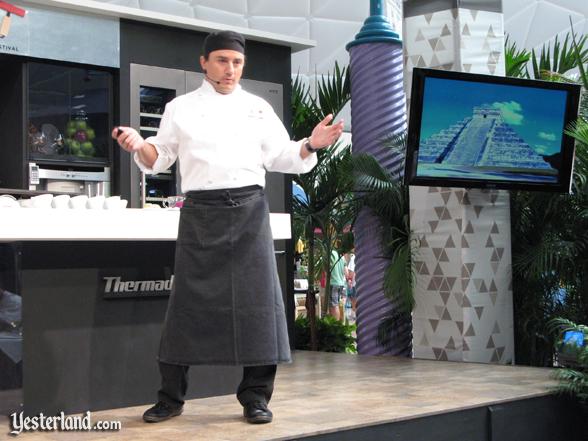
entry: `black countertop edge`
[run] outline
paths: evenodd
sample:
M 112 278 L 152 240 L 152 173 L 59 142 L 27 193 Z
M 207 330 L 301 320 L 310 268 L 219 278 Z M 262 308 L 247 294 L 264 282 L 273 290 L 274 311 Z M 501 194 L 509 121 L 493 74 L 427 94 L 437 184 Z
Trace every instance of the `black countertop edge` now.
M 56 192 L 44 191 L 30 190 L 22 189 L 4 188 L 0 188 L 0 195 L 25 196 L 31 197 L 43 194 L 61 195 L 63 194 L 75 196 L 79 194 L 70 193 Z

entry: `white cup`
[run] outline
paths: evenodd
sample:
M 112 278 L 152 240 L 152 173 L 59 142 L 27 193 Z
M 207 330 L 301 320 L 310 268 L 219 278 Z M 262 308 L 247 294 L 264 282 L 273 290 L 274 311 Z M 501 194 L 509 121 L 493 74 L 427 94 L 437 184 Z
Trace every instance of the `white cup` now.
M 121 199 L 119 202 L 119 208 L 121 209 L 125 209 L 127 206 L 128 202 L 129 201 L 125 199 Z
M 31 201 L 33 209 L 34 208 L 51 208 L 52 204 L 53 196 L 52 194 L 44 194 L 40 195 L 31 197 Z
M 53 198 L 52 203 L 52 207 L 54 208 L 61 209 L 65 209 L 69 208 L 69 202 L 71 197 L 68 195 L 58 195 Z
M 87 201 L 87 208 L 90 209 L 102 209 L 104 208 L 105 198 L 104 196 L 93 196 L 95 197 L 90 197 Z
M 75 209 L 85 209 L 88 200 L 88 196 L 84 195 L 79 195 L 70 198 L 69 203 L 70 208 Z

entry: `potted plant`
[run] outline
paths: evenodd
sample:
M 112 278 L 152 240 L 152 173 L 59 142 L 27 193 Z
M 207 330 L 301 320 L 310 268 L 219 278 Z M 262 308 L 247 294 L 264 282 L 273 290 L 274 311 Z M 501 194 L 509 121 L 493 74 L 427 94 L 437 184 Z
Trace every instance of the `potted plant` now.
M 557 39 L 552 46 L 544 47 L 538 58 L 535 53 L 517 49 L 515 44 L 507 44 L 506 51 L 507 72 L 514 76 L 529 77 L 552 81 L 578 82 L 584 86 L 580 108 L 580 117 L 574 125 L 568 128 L 567 133 L 577 140 L 572 192 L 570 195 L 523 192 L 511 192 L 511 213 L 514 309 L 515 313 L 515 346 L 517 350 L 517 363 L 545 366 L 552 366 L 554 337 L 546 323 L 555 317 L 562 316 L 579 323 L 588 321 L 588 101 L 586 92 L 588 88 L 588 77 L 586 73 L 588 60 L 587 36 L 578 38 L 573 31 L 565 38 L 562 46 Z M 570 69 L 579 69 L 579 80 L 569 76 Z
M 318 163 L 311 172 L 293 177 L 295 182 L 306 193 L 304 198 L 293 198 L 294 230 L 304 238 L 308 269 L 308 291 L 305 304 L 309 321 L 310 337 L 310 349 L 317 350 L 318 340 L 315 306 L 315 283 L 320 272 L 318 263 L 322 263 L 321 267 L 329 276 L 330 270 L 329 260 L 321 257 L 329 255 L 337 239 L 343 232 L 344 227 L 353 217 L 353 203 L 348 196 L 352 190 L 353 182 L 351 168 L 351 157 L 350 146 L 337 144 L 317 152 Z M 336 116 L 350 99 L 349 77 L 347 68 L 341 68 L 336 64 L 332 75 L 319 81 L 316 86 L 317 91 L 316 98 L 310 93 L 310 87 L 297 78 L 293 83 L 292 102 L 293 126 L 294 138 L 305 137 L 318 122 L 330 113 Z

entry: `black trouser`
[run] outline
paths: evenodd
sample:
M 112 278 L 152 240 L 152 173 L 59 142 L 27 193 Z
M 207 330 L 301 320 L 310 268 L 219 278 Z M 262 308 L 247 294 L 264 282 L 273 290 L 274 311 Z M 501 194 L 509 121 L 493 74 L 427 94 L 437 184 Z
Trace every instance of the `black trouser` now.
M 274 381 L 277 369 L 277 365 L 262 365 L 260 366 L 247 366 L 243 367 L 243 378 L 237 389 L 237 398 L 243 406 L 255 402 L 269 403 L 273 392 Z M 162 380 L 162 386 L 158 393 L 158 400 L 163 401 L 174 407 L 178 407 L 184 404 L 184 398 L 187 390 L 188 380 L 188 366 L 177 365 L 159 362 L 159 367 Z

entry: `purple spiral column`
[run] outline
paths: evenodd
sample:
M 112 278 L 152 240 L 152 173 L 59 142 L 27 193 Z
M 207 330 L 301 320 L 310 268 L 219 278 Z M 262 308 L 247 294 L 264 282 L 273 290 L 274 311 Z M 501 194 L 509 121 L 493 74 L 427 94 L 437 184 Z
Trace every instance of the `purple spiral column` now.
M 406 128 L 406 101 L 403 86 L 403 53 L 400 39 L 382 14 L 382 2 L 371 0 L 371 15 L 353 41 L 347 45 L 350 55 L 352 136 L 354 154 L 367 153 L 375 157 L 384 168 L 393 173 L 400 174 L 403 157 L 382 146 L 383 139 L 393 133 L 403 132 Z M 385 347 L 377 342 L 379 324 L 396 309 L 396 305 L 383 295 L 384 272 L 387 262 L 382 257 L 379 220 L 366 208 L 360 214 L 355 225 L 356 266 L 358 299 L 357 310 L 357 326 L 358 350 L 359 354 L 374 355 L 388 354 L 409 356 L 411 352 L 411 321 L 409 316 L 397 322 L 391 335 L 393 340 Z

